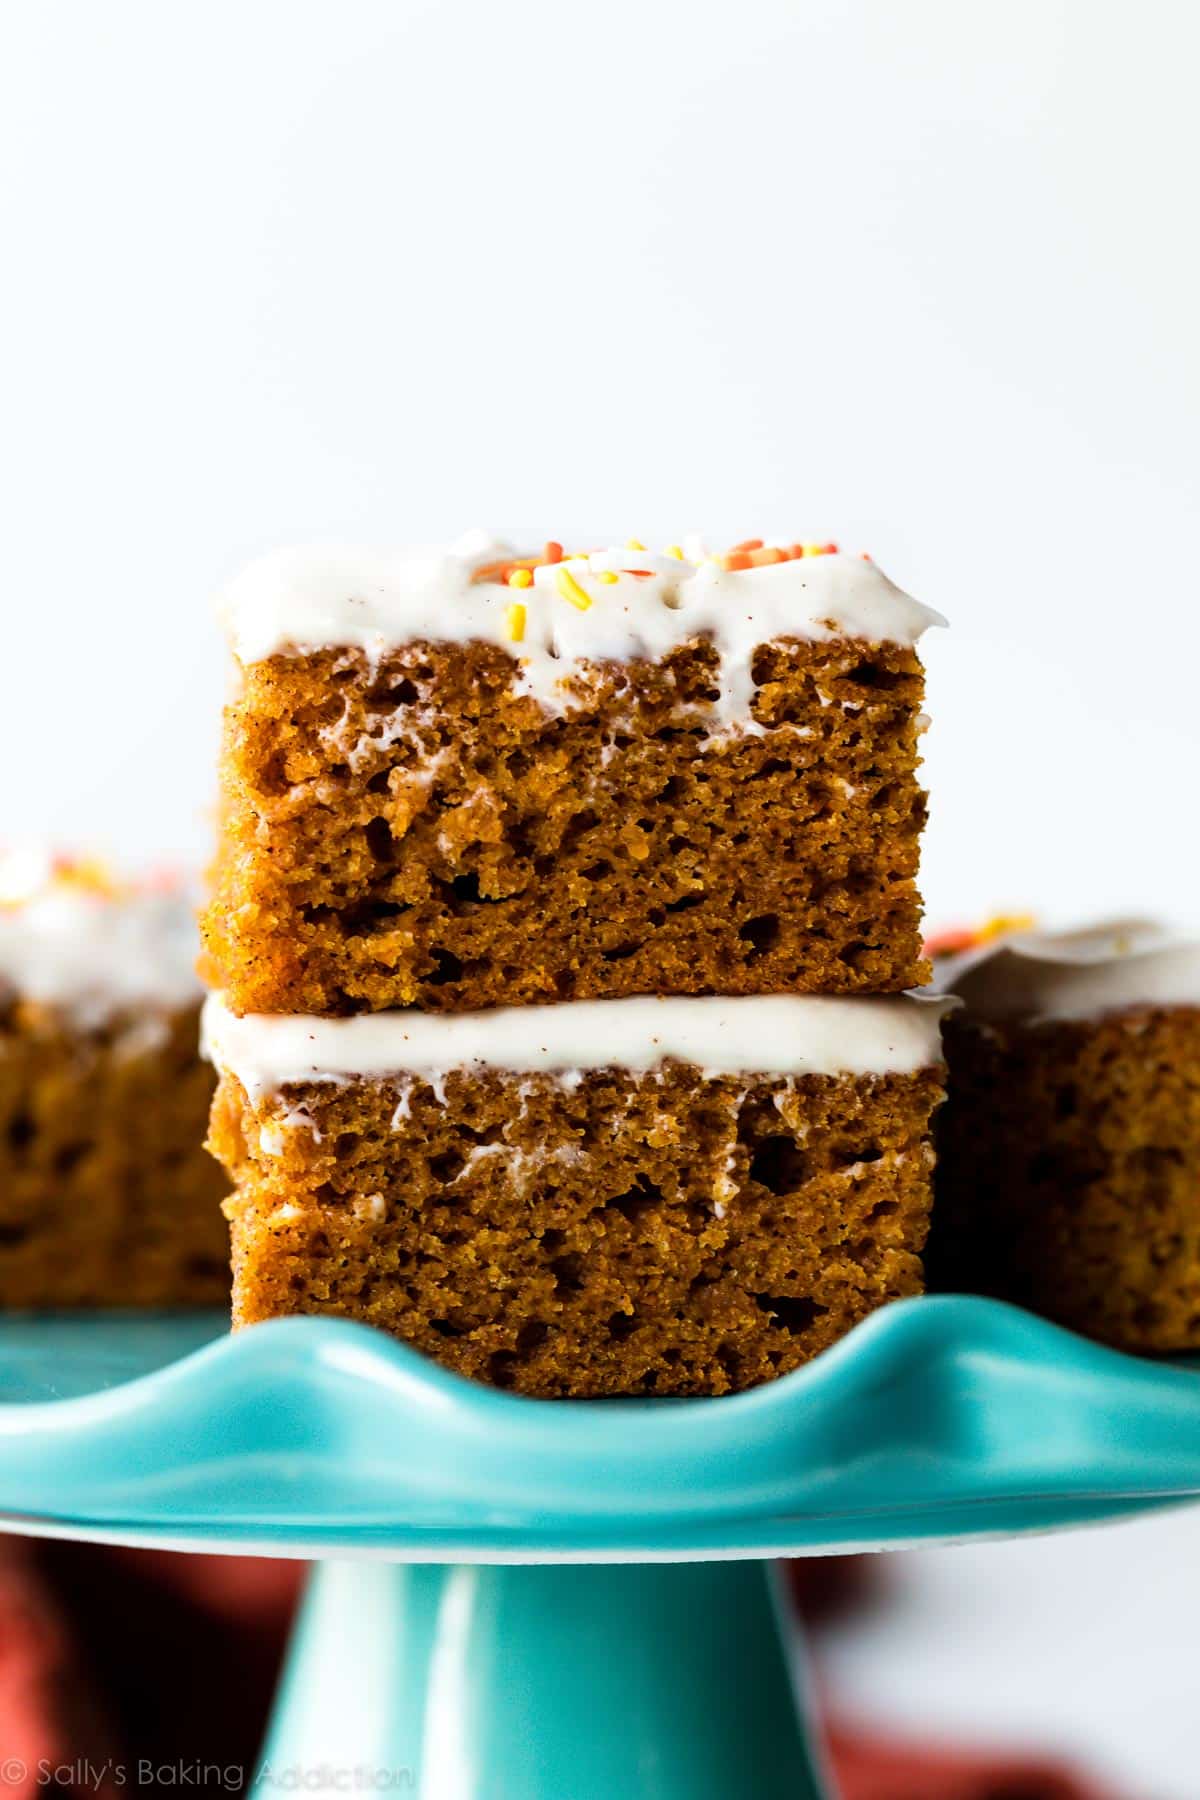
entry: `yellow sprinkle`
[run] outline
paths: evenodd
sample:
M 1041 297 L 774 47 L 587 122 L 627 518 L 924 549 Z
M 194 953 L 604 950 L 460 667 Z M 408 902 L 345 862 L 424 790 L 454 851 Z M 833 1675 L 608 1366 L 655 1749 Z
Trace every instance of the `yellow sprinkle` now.
M 824 548 L 823 544 L 804 544 L 802 548 L 805 557 L 823 554 Z
M 527 588 L 532 585 L 533 578 L 532 573 L 528 568 L 518 568 L 509 572 L 506 583 L 511 587 L 522 589 Z
M 505 614 L 508 636 L 511 642 L 520 642 L 524 640 L 527 609 L 523 603 L 515 602 L 506 607 Z
M 596 578 L 598 581 L 606 585 L 612 585 L 617 584 L 619 580 L 619 576 L 613 571 L 605 570 L 597 573 Z
M 643 542 L 635 538 L 629 538 L 626 543 L 626 548 L 631 550 L 644 552 L 647 547 Z
M 85 856 L 76 860 L 66 859 L 56 871 L 57 877 L 64 885 L 76 887 L 96 894 L 114 896 L 117 891 L 117 885 L 110 870 L 96 857 Z
M 590 609 L 593 603 L 591 596 L 584 590 L 567 569 L 559 565 L 555 571 L 556 586 L 560 595 L 581 612 Z
M 678 545 L 671 545 L 666 548 L 665 554 L 668 556 L 678 560 L 684 560 L 684 553 L 682 547 Z
M 1036 924 L 1035 915 L 1028 913 L 1011 915 L 997 915 L 989 919 L 976 933 L 979 943 L 986 943 L 1015 932 L 1032 930 Z

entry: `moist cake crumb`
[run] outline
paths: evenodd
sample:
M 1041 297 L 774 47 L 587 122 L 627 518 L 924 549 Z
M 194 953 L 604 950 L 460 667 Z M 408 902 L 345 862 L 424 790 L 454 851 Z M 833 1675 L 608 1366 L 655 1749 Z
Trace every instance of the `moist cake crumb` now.
M 796 1368 L 884 1301 L 920 1292 L 931 1191 L 930 1115 L 943 1094 L 937 1016 L 915 1001 L 796 999 L 783 1002 L 801 1035 L 812 1017 L 829 1045 L 828 1008 L 849 1062 L 877 1055 L 882 1072 L 754 1074 L 668 1060 L 657 1066 L 507 1069 L 480 1064 L 379 1075 L 353 1073 L 357 1047 L 389 1037 L 403 1055 L 403 1020 L 299 1021 L 288 1043 L 314 1042 L 317 1062 L 332 1043 L 343 1059 L 320 1080 L 290 1079 L 291 1065 L 262 1074 L 238 1047 L 255 1037 L 272 1045 L 271 1020 L 237 1020 L 209 1001 L 209 1039 L 222 1070 L 209 1139 L 236 1187 L 227 1205 L 233 1239 L 235 1325 L 298 1312 L 332 1313 L 381 1326 L 463 1374 L 541 1396 L 727 1393 Z M 580 1020 L 578 1003 L 543 1010 L 612 1052 L 637 1001 L 603 1002 L 614 1020 L 607 1030 Z M 662 1037 L 670 1042 L 672 1008 L 699 1008 L 699 1030 L 773 1002 L 669 1001 Z M 487 1016 L 429 1021 L 448 1037 L 459 1025 L 487 1034 Z M 739 1040 L 746 1047 L 765 1031 L 756 1010 Z M 769 1050 L 782 1065 L 796 1051 L 782 1042 Z
M 727 684 L 718 643 L 685 635 L 652 658 L 563 657 L 554 702 L 522 685 L 519 646 L 476 641 L 296 645 L 240 664 L 224 730 L 222 826 L 213 894 L 203 922 L 206 978 L 237 1012 L 347 1013 L 412 1006 L 435 1011 L 645 993 L 896 992 L 925 980 L 916 874 L 926 799 L 916 780 L 924 677 L 913 643 L 849 635 L 823 624 L 819 638 L 779 636 L 747 650 L 745 713 L 728 720 L 719 708 Z M 596 579 L 588 621 L 652 606 L 632 574 L 633 599 Z M 776 577 L 778 564 L 734 578 Z M 578 617 L 562 599 L 552 602 L 569 623 Z
M 938 1121 L 937 1197 L 929 1254 L 932 1285 L 995 1294 L 1096 1338 L 1135 1351 L 1171 1352 L 1200 1349 L 1200 947 L 1137 921 L 1070 933 L 1021 932 L 1002 936 L 942 968 L 939 983 L 963 995 L 965 1008 L 945 1021 L 949 1099 Z

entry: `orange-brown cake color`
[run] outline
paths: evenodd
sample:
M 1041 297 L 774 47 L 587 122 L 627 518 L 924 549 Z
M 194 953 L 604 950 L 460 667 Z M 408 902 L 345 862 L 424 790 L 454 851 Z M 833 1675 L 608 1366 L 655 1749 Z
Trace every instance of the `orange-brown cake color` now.
M 292 1084 L 253 1099 L 234 1074 L 221 1076 L 209 1141 L 236 1186 L 227 1206 L 233 1233 L 235 1326 L 297 1312 L 343 1316 L 380 1326 L 462 1374 L 533 1395 L 718 1394 L 763 1382 L 799 1366 L 885 1301 L 920 1292 L 931 1183 L 928 1123 L 941 1094 L 941 1068 L 878 1076 L 704 1077 L 696 1068 L 671 1063 L 651 1074 L 600 1068 L 565 1083 L 552 1074 L 454 1071 L 434 1082 L 416 1077 Z
M 915 881 L 925 802 L 917 781 L 923 675 L 914 645 L 936 619 L 870 564 L 827 545 L 743 543 L 718 556 L 684 545 L 522 555 L 473 533 L 448 551 L 392 554 L 338 547 L 275 553 L 236 578 L 221 603 L 236 668 L 223 737 L 221 839 L 203 931 L 209 1044 L 221 1073 L 209 1141 L 230 1175 L 236 1326 L 293 1313 L 332 1314 L 377 1325 L 462 1374 L 538 1397 L 725 1394 L 794 1370 L 886 1300 L 919 1292 L 930 1196 L 929 1116 L 942 1091 L 938 1013 L 900 993 L 925 977 Z
M 950 1098 L 939 1119 L 937 1201 L 930 1250 L 931 1276 L 938 1287 L 984 1292 L 1014 1301 L 1090 1336 L 1130 1350 L 1166 1352 L 1200 1349 L 1200 1006 L 1135 1006 L 1099 1017 L 1032 1023 L 1020 1019 L 974 1023 L 969 1016 L 948 1018 L 945 1029 Z
M 229 1244 L 219 1205 L 228 1183 L 200 1147 L 215 1078 L 198 1054 L 198 1006 L 193 1004 L 167 1014 L 119 1013 L 85 1027 L 29 1000 L 0 998 L 0 1308 L 222 1305 L 229 1297 Z
M 193 906 L 178 877 L 167 872 L 134 881 L 119 878 L 94 859 L 15 849 L 0 854 L 0 1308 L 217 1304 L 228 1299 L 228 1250 L 219 1207 L 225 1184 L 201 1145 L 215 1078 L 200 1056 Z
M 205 975 L 235 1011 L 337 1014 L 405 1007 L 456 1012 L 505 1004 L 649 993 L 893 992 L 925 980 L 915 879 L 925 800 L 916 780 L 923 670 L 911 646 L 845 639 L 771 642 L 754 653 L 751 728 L 713 735 L 711 709 L 719 669 L 712 644 L 688 642 L 655 662 L 582 664 L 566 682 L 570 705 L 553 712 L 514 685 L 512 655 L 491 643 L 414 643 L 375 657 L 356 647 L 272 655 L 245 665 L 224 722 L 222 830 L 212 898 L 203 922 Z

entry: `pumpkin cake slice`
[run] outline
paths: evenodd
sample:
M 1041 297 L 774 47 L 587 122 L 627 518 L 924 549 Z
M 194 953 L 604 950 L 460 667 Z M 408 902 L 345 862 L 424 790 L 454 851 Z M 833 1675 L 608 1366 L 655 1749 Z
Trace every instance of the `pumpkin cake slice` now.
M 447 552 L 396 555 L 350 550 L 299 550 L 268 556 L 242 573 L 220 602 L 235 663 L 222 749 L 222 825 L 213 891 L 203 922 L 206 978 L 235 1012 L 331 1015 L 409 1007 L 441 1012 L 645 994 L 873 993 L 899 991 L 925 980 L 916 874 L 925 800 L 917 779 L 924 679 L 915 641 L 939 616 L 908 598 L 869 561 L 827 545 L 745 544 L 718 555 L 627 546 L 567 555 L 556 542 L 530 557 L 478 536 Z
M 216 995 L 206 1003 L 205 1043 L 221 1074 L 209 1142 L 230 1175 L 235 1327 L 294 1313 L 341 1316 L 380 1326 L 460 1373 L 536 1396 L 719 1394 L 769 1380 L 801 1365 L 886 1300 L 919 1293 L 931 1194 L 930 1116 L 943 1094 L 938 1004 L 909 997 L 628 998 L 447 1015 L 395 1012 L 340 1019 L 237 1015 Z

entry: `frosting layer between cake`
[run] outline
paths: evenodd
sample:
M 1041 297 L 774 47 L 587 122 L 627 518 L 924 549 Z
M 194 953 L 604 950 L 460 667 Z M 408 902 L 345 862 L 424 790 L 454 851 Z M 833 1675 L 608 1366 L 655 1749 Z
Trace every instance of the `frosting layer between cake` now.
M 984 947 L 949 960 L 937 973 L 936 989 L 962 998 L 968 1017 L 990 1020 L 1020 1019 L 1032 1023 L 1078 1020 L 1137 1006 L 1200 1005 L 1200 941 L 1143 920 L 1120 920 L 1071 931 L 1021 931 L 1001 937 Z
M 748 718 L 754 687 L 750 662 L 759 645 L 784 638 L 821 641 L 842 637 L 913 645 L 929 626 L 946 624 L 940 615 L 910 598 L 868 560 L 835 552 L 731 570 L 715 558 L 699 561 L 627 547 L 600 550 L 531 568 L 526 586 L 515 588 L 489 575 L 515 553 L 483 534 L 471 534 L 450 550 L 390 552 L 342 546 L 284 549 L 253 562 L 218 596 L 218 610 L 235 655 L 242 664 L 325 648 L 360 649 L 373 657 L 412 642 L 489 642 L 509 652 L 517 666 L 517 686 L 552 709 L 562 704 L 562 681 L 582 663 L 661 659 L 676 647 L 699 638 L 712 642 L 720 658 L 719 692 L 713 711 L 724 724 Z
M 351 1080 L 409 1073 L 436 1078 L 453 1069 L 485 1067 L 522 1073 L 579 1073 L 606 1068 L 650 1072 L 671 1060 L 699 1067 L 705 1074 L 866 1075 L 915 1072 L 941 1061 L 940 1021 L 954 1001 L 915 995 L 835 998 L 822 996 L 644 997 L 507 1008 L 464 1014 L 429 1014 L 405 1010 L 334 1019 L 289 1015 L 234 1015 L 217 995 L 209 996 L 203 1014 L 203 1048 L 218 1068 L 237 1077 L 252 1096 L 271 1092 L 289 1083 Z

